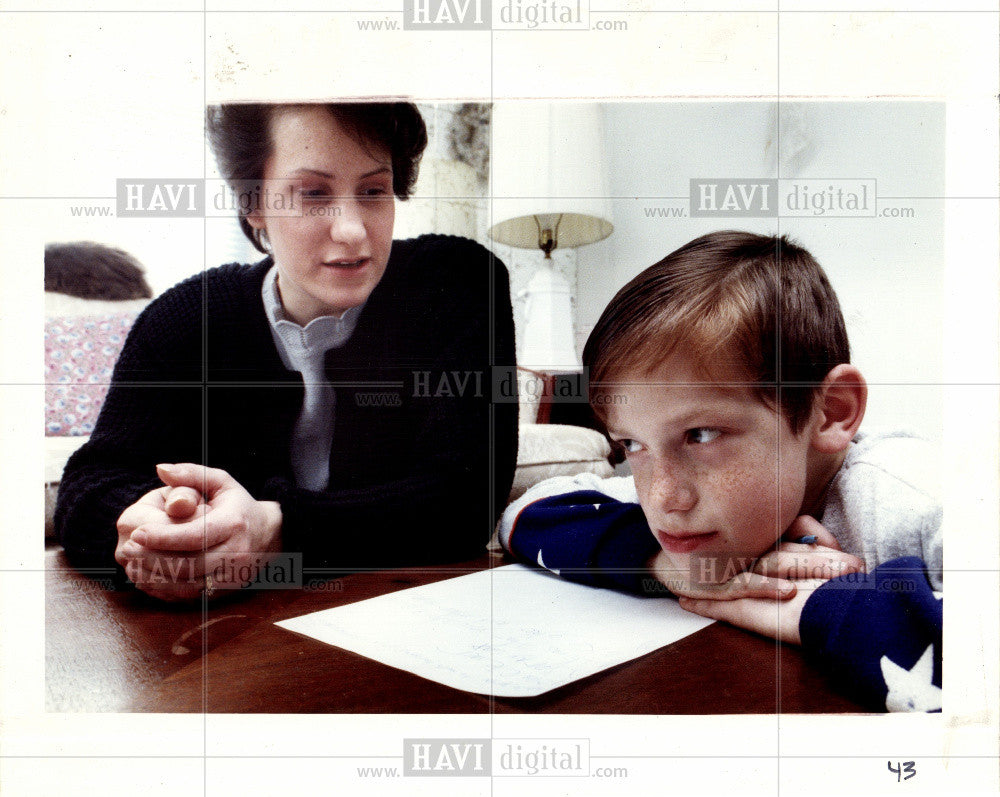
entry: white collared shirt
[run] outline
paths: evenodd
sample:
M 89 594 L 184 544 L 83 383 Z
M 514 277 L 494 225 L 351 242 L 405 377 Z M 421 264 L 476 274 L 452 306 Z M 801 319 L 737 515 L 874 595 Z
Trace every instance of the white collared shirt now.
M 292 467 L 297 485 L 309 490 L 324 490 L 329 483 L 329 461 L 335 417 L 336 395 L 325 374 L 325 356 L 327 351 L 341 347 L 351 338 L 364 304 L 350 309 L 339 316 L 320 316 L 303 327 L 288 318 L 282 305 L 277 280 L 277 266 L 272 266 L 265 277 L 262 289 L 263 303 L 277 350 L 285 367 L 301 373 L 305 389 L 303 404 L 294 428 L 291 444 Z

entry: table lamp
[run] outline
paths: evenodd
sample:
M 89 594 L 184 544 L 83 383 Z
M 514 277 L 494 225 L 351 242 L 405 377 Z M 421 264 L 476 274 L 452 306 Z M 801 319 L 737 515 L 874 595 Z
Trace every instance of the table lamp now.
M 541 265 L 527 287 L 526 321 L 518 359 L 519 364 L 536 370 L 552 372 L 580 370 L 581 365 L 574 342 L 571 291 L 568 281 L 551 267 L 553 250 L 578 247 L 602 240 L 612 233 L 606 173 L 601 106 L 593 104 L 527 102 L 499 102 L 494 105 L 492 120 L 492 159 L 490 172 L 492 208 L 491 239 L 515 247 L 542 250 Z

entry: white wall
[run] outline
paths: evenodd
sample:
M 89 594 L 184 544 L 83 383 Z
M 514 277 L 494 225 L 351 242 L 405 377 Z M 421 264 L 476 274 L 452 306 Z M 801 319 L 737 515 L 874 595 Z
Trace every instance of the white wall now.
M 937 102 L 782 103 L 781 154 L 777 153 L 776 105 L 768 102 L 611 103 L 604 109 L 615 232 L 602 243 L 578 250 L 577 325 L 581 345 L 609 299 L 633 276 L 692 238 L 717 229 L 742 229 L 765 234 L 786 233 L 810 250 L 823 266 L 840 298 L 851 339 L 853 359 L 872 385 L 866 425 L 907 425 L 935 438 L 940 435 L 943 315 L 944 175 L 944 105 Z M 687 208 L 690 178 L 779 177 L 877 179 L 881 206 L 914 207 L 914 218 L 658 218 L 645 215 L 649 207 Z

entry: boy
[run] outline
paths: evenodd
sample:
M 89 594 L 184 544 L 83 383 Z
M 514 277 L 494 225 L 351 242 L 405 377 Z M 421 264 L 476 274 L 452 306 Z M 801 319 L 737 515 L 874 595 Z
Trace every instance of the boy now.
M 930 589 L 941 589 L 941 511 L 922 441 L 904 434 L 860 435 L 868 390 L 860 371 L 850 363 L 848 340 L 838 300 L 821 268 L 807 251 L 785 239 L 719 231 L 693 240 L 635 278 L 615 296 L 597 323 L 585 347 L 584 362 L 590 371 L 592 406 L 611 440 L 625 449 L 633 479 L 557 479 L 537 485 L 503 514 L 500 542 L 517 555 L 584 583 L 649 592 L 665 586 L 690 610 L 822 651 L 842 669 L 859 659 L 855 649 L 839 661 L 845 642 L 828 633 L 829 605 L 844 615 L 861 607 L 867 615 L 859 627 L 897 665 L 909 671 L 932 646 L 940 662 L 940 606 Z M 856 676 L 867 681 L 862 699 L 894 705 L 939 708 L 940 665 L 926 694 L 895 696 L 883 661 L 867 657 Z M 858 574 L 892 559 L 896 576 L 905 567 L 911 591 L 875 589 L 889 573 Z M 824 591 L 801 579 L 844 575 Z M 918 624 L 911 618 L 914 599 L 927 604 Z M 769 598 L 787 600 L 780 613 Z M 858 593 L 858 606 L 843 597 Z

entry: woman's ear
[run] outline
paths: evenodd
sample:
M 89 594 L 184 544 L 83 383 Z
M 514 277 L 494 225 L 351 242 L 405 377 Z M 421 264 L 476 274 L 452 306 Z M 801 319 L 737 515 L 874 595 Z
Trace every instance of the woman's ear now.
M 265 221 L 263 215 L 258 208 L 244 214 L 244 217 L 247 221 L 254 229 L 262 231 L 265 230 Z
M 270 246 L 266 228 L 266 222 L 264 216 L 258 208 L 245 214 L 244 218 L 252 231 L 251 236 L 256 243 L 259 249 L 269 254 L 273 254 Z
M 816 399 L 819 419 L 811 438 L 811 446 L 821 453 L 837 453 L 846 449 L 857 432 L 864 416 L 867 402 L 867 385 L 860 371 L 852 364 L 840 364 L 831 369 L 821 386 Z

